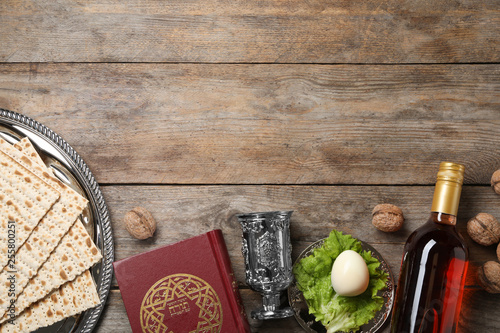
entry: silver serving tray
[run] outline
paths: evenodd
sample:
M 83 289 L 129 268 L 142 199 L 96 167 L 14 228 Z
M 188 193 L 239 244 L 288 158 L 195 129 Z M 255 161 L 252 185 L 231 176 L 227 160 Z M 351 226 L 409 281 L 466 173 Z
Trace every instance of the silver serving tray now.
M 89 333 L 93 331 L 102 312 L 108 296 L 111 284 L 113 271 L 112 264 L 114 257 L 113 243 L 110 219 L 108 211 L 98 184 L 86 164 L 73 148 L 58 135 L 47 127 L 32 119 L 21 114 L 6 110 L 0 108 L 0 137 L 13 144 L 25 137 L 29 138 L 39 153 L 46 165 L 53 170 L 55 175 L 62 181 L 84 196 L 90 202 L 80 217 L 84 225 L 103 255 L 103 259 L 90 270 L 96 283 L 100 299 L 99 305 L 80 314 L 61 321 L 49 327 L 39 329 L 35 333 Z
M 361 327 L 357 333 L 374 333 L 381 329 L 390 316 L 394 300 L 395 287 L 393 281 L 393 275 L 388 264 L 379 252 L 366 242 L 360 240 L 363 250 L 371 252 L 372 256 L 380 261 L 380 269 L 389 275 L 385 290 L 380 290 L 378 295 L 383 297 L 384 301 L 384 306 L 376 313 L 374 318 L 369 322 Z M 319 322 L 315 320 L 315 316 L 309 313 L 308 305 L 302 293 L 298 288 L 294 280 L 288 291 L 288 296 L 290 304 L 294 312 L 295 318 L 304 330 L 309 333 L 326 333 L 326 328 Z M 315 242 L 306 248 L 299 256 L 295 262 L 295 266 L 303 258 L 313 254 L 314 250 L 321 247 L 326 239 L 325 238 Z

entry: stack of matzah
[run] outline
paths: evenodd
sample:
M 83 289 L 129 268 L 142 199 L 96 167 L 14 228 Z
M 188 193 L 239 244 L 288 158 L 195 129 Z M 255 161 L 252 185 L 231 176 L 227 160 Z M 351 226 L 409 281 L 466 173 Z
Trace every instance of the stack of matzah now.
M 55 178 L 43 162 L 27 139 L 22 140 L 13 146 L 0 138 L 0 235 L 0 286 L 0 332 L 30 332 L 93 307 L 100 303 L 96 288 L 88 269 L 101 259 L 100 253 L 78 217 L 86 206 L 87 200 Z M 9 241 L 8 229 L 15 224 L 15 241 Z M 9 256 L 15 252 L 15 262 L 8 262 Z M 15 246 L 8 245 L 15 242 Z M 22 232 L 17 231 L 22 228 Z

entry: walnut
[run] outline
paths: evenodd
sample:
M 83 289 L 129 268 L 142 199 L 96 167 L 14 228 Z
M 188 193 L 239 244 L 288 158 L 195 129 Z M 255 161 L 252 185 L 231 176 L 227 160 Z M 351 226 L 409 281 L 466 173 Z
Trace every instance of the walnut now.
M 487 261 L 483 266 L 479 267 L 478 272 L 478 282 L 481 287 L 485 290 L 490 293 L 500 293 L 500 263 L 493 261 Z
M 500 242 L 497 247 L 496 253 L 497 255 L 498 260 L 500 261 Z
M 132 210 L 126 213 L 124 220 L 126 230 L 134 237 L 138 239 L 145 239 L 151 237 L 154 233 L 156 229 L 156 222 L 152 215 L 149 211 L 142 207 L 137 207 Z
M 491 179 L 491 185 L 496 194 L 500 194 L 500 169 L 496 171 L 495 171 L 492 176 Z
M 394 205 L 390 204 L 380 204 L 375 206 L 372 212 L 372 224 L 378 229 L 385 232 L 393 232 L 398 231 L 402 227 L 404 222 L 404 218 L 402 210 L 398 207 Z
M 489 214 L 485 213 L 480 213 L 468 221 L 467 226 L 467 231 L 470 237 L 476 242 L 482 245 L 487 246 L 492 245 L 500 241 L 500 225 L 496 218 Z

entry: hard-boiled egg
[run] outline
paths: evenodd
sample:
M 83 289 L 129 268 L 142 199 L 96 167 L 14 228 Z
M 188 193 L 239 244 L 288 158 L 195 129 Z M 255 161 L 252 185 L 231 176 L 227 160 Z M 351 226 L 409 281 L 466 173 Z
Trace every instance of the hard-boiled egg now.
M 346 250 L 337 257 L 332 267 L 331 278 L 332 286 L 338 295 L 345 296 L 356 296 L 362 294 L 367 289 L 369 282 L 369 273 L 368 268 L 364 260 L 357 252 L 350 250 Z

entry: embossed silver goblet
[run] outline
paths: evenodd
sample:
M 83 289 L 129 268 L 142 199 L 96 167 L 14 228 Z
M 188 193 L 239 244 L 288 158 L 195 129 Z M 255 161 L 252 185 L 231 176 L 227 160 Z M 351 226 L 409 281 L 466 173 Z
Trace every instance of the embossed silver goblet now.
M 263 308 L 251 312 L 251 317 L 259 320 L 282 318 L 293 316 L 293 311 L 290 307 L 280 308 L 281 302 L 281 292 L 287 289 L 289 285 L 293 282 L 290 234 L 289 228 L 292 211 L 275 211 L 271 212 L 265 212 L 242 214 L 236 215 L 242 227 L 243 234 L 242 245 L 242 252 L 245 260 L 246 276 L 246 282 L 251 289 L 260 293 L 263 298 Z

